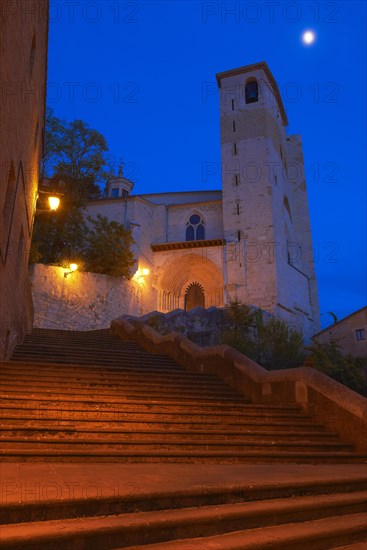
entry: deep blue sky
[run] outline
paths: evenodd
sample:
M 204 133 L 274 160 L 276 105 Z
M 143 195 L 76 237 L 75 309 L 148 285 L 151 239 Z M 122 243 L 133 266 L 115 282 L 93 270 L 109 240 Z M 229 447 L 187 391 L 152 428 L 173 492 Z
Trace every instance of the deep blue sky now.
M 170 1 L 78 0 L 74 2 L 50 0 L 50 15 L 48 78 L 48 103 L 57 116 L 70 120 L 80 117 L 106 136 L 115 167 L 124 158 L 128 176 L 136 182 L 134 193 L 220 188 L 219 99 L 215 84 L 215 73 L 266 60 L 279 85 L 289 120 L 289 133 L 301 133 L 303 142 L 313 239 L 319 252 L 316 266 L 319 288 L 321 322 L 324 327 L 333 321 L 327 312 L 332 311 L 340 318 L 367 304 L 366 245 L 366 30 L 366 5 L 365 1 L 230 2 Z M 300 40 L 302 31 L 311 28 L 318 34 L 313 46 L 305 47 Z M 218 163 L 218 172 L 203 182 L 202 169 L 204 161 Z

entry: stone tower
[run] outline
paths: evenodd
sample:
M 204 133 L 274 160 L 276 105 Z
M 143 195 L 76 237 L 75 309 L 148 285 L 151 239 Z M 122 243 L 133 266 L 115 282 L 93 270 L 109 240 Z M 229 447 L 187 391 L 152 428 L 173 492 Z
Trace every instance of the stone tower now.
M 286 134 L 287 118 L 277 85 L 266 63 L 262 62 L 217 74 L 217 79 L 220 90 L 220 113 L 224 236 L 225 242 L 224 273 L 226 300 L 237 297 L 244 303 L 255 305 L 284 318 L 302 330 L 306 338 L 319 329 L 319 311 L 303 160 L 301 137 Z

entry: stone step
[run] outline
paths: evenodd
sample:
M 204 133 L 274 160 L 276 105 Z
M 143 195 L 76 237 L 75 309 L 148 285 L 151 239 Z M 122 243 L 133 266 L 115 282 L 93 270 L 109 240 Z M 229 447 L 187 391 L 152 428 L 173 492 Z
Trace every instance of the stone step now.
M 181 387 L 194 388 L 199 390 L 222 391 L 230 391 L 238 395 L 242 395 L 229 386 L 219 382 L 210 380 L 205 380 L 196 381 L 195 379 L 178 376 L 167 376 L 161 375 L 156 377 L 153 375 L 146 376 L 142 373 L 133 375 L 123 373 L 111 375 L 108 373 L 101 373 L 100 376 L 86 373 L 68 373 L 57 375 L 50 377 L 44 373 L 40 372 L 35 372 L 26 376 L 20 374 L 6 375 L 0 369 L 0 379 L 2 384 L 7 387 L 26 387 L 30 384 L 36 384 L 42 386 L 56 387 L 59 385 L 64 386 L 71 383 L 80 386 L 87 385 L 112 385 L 138 387 L 143 386 L 150 389 L 177 387 Z M 281 405 L 287 408 L 287 404 Z
M 255 502 L 278 499 L 293 499 L 297 497 L 312 497 L 316 504 L 322 496 L 335 494 L 346 495 L 360 491 L 367 491 L 367 477 L 358 466 L 347 476 L 345 466 L 330 466 L 326 466 L 302 465 L 290 465 L 288 475 L 283 464 L 273 465 L 241 465 L 235 466 L 199 465 L 185 482 L 188 467 L 184 464 L 169 464 L 144 466 L 140 464 L 127 466 L 119 464 L 90 464 L 91 475 L 84 476 L 79 464 L 58 464 L 51 470 L 45 471 L 42 464 L 33 464 L 30 471 L 29 465 L 17 469 L 23 474 L 18 477 L 9 464 L 3 467 L 3 479 L 10 468 L 11 476 L 5 478 L 11 482 L 4 485 L 0 507 L 0 516 L 4 524 L 90 516 L 104 516 L 137 512 L 187 508 L 249 502 Z M 38 472 L 34 483 L 28 484 L 26 471 Z M 142 467 L 144 476 L 141 484 Z M 50 478 L 50 472 L 55 472 Z
M 143 376 L 149 379 L 163 380 L 168 379 L 181 380 L 206 381 L 214 383 L 224 384 L 225 383 L 213 375 L 190 372 L 182 369 L 154 368 L 146 368 L 124 366 L 110 366 L 102 365 L 98 366 L 88 365 L 83 365 L 70 363 L 66 364 L 50 363 L 13 362 L 11 363 L 1 363 L 0 368 L 1 372 L 8 372 L 15 376 L 20 375 L 25 372 L 36 375 L 49 375 L 50 373 L 54 376 L 86 376 L 97 377 L 101 376 L 141 378 Z
M 203 550 L 203 548 L 213 550 L 274 550 L 300 550 L 320 550 L 335 549 L 339 545 L 352 540 L 366 540 L 367 532 L 367 514 L 361 513 L 313 520 L 297 523 L 287 523 L 282 525 L 262 527 L 249 530 L 243 530 L 216 536 L 185 539 L 154 544 L 145 544 L 137 546 L 115 546 L 114 550 L 163 550 Z
M 21 427 L 26 427 L 33 428 L 37 426 L 50 429 L 54 427 L 78 429 L 83 430 L 87 428 L 93 430 L 116 430 L 125 429 L 130 431 L 143 430 L 157 430 L 172 431 L 179 430 L 184 428 L 188 430 L 219 430 L 217 429 L 230 430 L 246 430 L 251 433 L 255 430 L 268 428 L 274 431 L 284 433 L 284 432 L 297 431 L 302 432 L 306 429 L 316 431 L 323 435 L 324 431 L 322 426 L 312 424 L 289 422 L 266 422 L 256 419 L 252 419 L 240 422 L 211 422 L 204 418 L 195 422 L 188 422 L 187 420 L 178 418 L 173 421 L 159 420 L 155 420 L 147 422 L 143 422 L 138 418 L 105 421 L 102 417 L 91 420 L 87 414 L 83 418 L 80 414 L 76 420 L 74 413 L 66 413 L 58 418 L 46 419 L 44 414 L 41 411 L 37 417 L 30 419 L 29 417 L 20 415 L 16 416 L 9 414 L 1 419 L 1 426 L 5 429 Z
M 133 341 L 119 339 L 119 336 L 113 334 L 106 328 L 107 332 L 103 333 L 82 333 L 78 331 L 69 331 L 69 333 L 52 333 L 37 333 L 33 331 L 25 336 L 24 342 L 41 341 L 54 342 L 52 343 L 63 342 L 88 342 L 92 341 L 101 342 L 114 342 L 126 345 L 127 346 L 137 346 L 138 344 Z
M 28 358 L 26 362 L 29 370 L 34 372 L 34 367 L 38 369 L 42 364 L 49 365 L 53 365 L 60 368 L 69 368 L 69 367 L 81 369 L 94 369 L 94 371 L 109 370 L 113 370 L 116 372 L 124 372 L 129 373 L 133 372 L 144 375 L 145 374 L 155 373 L 160 374 L 181 374 L 186 375 L 184 370 L 170 365 L 165 366 L 160 363 L 145 364 L 142 362 L 136 363 L 132 362 L 124 363 L 117 361 L 112 362 L 91 360 L 86 361 L 78 360 L 76 361 L 72 358 L 63 362 L 59 361 L 57 357 L 51 358 L 45 358 L 44 360 L 40 357 L 37 361 L 37 359 L 32 360 Z M 17 358 L 12 359 L 14 365 L 17 366 Z M 23 365 L 26 361 L 20 358 L 19 363 Z
M 182 449 L 186 451 L 196 450 L 203 451 L 209 450 L 220 451 L 228 450 L 233 451 L 269 451 L 285 450 L 296 451 L 332 451 L 353 451 L 353 446 L 333 441 L 292 441 L 286 440 L 270 441 L 251 439 L 230 440 L 224 438 L 212 440 L 209 434 L 206 439 L 190 438 L 185 438 L 172 434 L 167 434 L 166 438 L 146 436 L 135 437 L 133 433 L 124 438 L 107 436 L 102 438 L 94 437 L 84 438 L 67 436 L 63 437 L 36 436 L 20 436 L 14 434 L 10 437 L 0 435 L 0 443 L 3 450 L 19 448 L 20 449 L 43 449 L 56 450 L 60 449 L 73 450 L 88 450 L 125 451 L 131 451 L 135 449 L 147 451 L 167 451 L 174 450 L 178 451 Z
M 104 377 L 128 379 L 140 379 L 143 377 L 148 380 L 156 381 L 173 380 L 185 380 L 189 381 L 215 384 L 225 384 L 218 378 L 208 374 L 193 373 L 188 371 L 166 370 L 143 369 L 136 367 L 132 368 L 117 366 L 95 366 L 67 364 L 43 363 L 19 363 L 13 362 L 10 367 L 8 364 L 0 364 L 0 371 L 5 375 L 9 374 L 14 377 L 21 376 L 25 373 L 28 375 L 66 378 L 73 377 L 88 377 L 95 378 Z
M 341 546 L 333 547 L 333 550 L 367 550 L 367 536 L 365 542 L 358 542 L 346 545 Z
M 41 426 L 37 424 L 33 427 L 28 427 L 21 425 L 17 428 L 13 424 L 7 427 L 0 424 L 0 440 L 11 440 L 14 436 L 14 441 L 22 437 L 30 442 L 34 436 L 40 441 L 46 438 L 51 438 L 63 440 L 67 437 L 73 440 L 95 439 L 104 440 L 115 436 L 120 441 L 145 439 L 154 437 L 155 440 L 164 441 L 174 439 L 204 441 L 208 440 L 217 441 L 234 441 L 246 443 L 267 441 L 278 442 L 286 441 L 297 442 L 316 442 L 325 441 L 339 443 L 338 434 L 331 432 L 295 432 L 277 432 L 273 430 L 265 430 L 260 427 L 257 431 L 253 428 L 249 430 L 199 430 L 185 430 L 171 429 L 167 430 L 151 429 L 140 430 L 108 429 L 101 430 L 98 426 L 88 429 L 84 428 L 64 428 L 57 426 Z
M 102 402 L 105 397 L 112 397 L 120 399 L 129 398 L 136 400 L 146 400 L 150 398 L 154 399 L 165 398 L 163 396 L 172 397 L 181 402 L 197 400 L 198 404 L 204 401 L 211 402 L 216 402 L 219 400 L 227 400 L 233 403 L 247 403 L 242 397 L 230 394 L 225 394 L 218 392 L 197 392 L 192 390 L 183 392 L 170 391 L 164 392 L 158 390 L 154 392 L 143 388 L 139 391 L 130 391 L 129 388 L 110 388 L 109 390 L 90 387 L 92 388 L 80 388 L 77 392 L 74 388 L 68 389 L 63 389 L 62 396 L 75 396 L 76 401 L 92 395 L 95 399 L 98 397 Z M 60 394 L 57 388 L 52 389 L 36 387 L 28 389 L 7 387 L 0 387 L 0 393 L 5 396 L 18 395 L 22 391 L 23 396 L 31 396 L 34 400 L 39 396 L 59 396 Z
M 31 343 L 35 343 L 37 344 L 41 342 L 50 343 L 63 343 L 67 342 L 76 343 L 80 342 L 83 343 L 95 342 L 101 345 L 107 343 L 119 344 L 128 347 L 139 348 L 138 344 L 134 342 L 128 341 L 124 341 L 115 336 L 111 334 L 91 335 L 78 335 L 71 332 L 66 335 L 46 335 L 47 334 L 41 335 L 31 334 L 26 336 L 24 340 L 24 344 Z
M 227 403 L 220 403 L 218 407 L 216 402 L 187 401 L 183 404 L 181 403 L 161 400 L 148 402 L 142 400 L 122 399 L 118 401 L 114 399 L 110 401 L 106 400 L 95 400 L 91 397 L 89 401 L 85 401 L 75 402 L 74 400 L 58 399 L 54 397 L 51 399 L 44 398 L 43 400 L 24 397 L 19 397 L 1 397 L 2 403 L 0 410 L 7 410 L 12 409 L 25 411 L 30 410 L 63 410 L 75 412 L 82 411 L 101 412 L 136 411 L 148 413 L 159 412 L 174 413 L 172 414 L 185 413 L 198 414 L 206 416 L 211 414 L 220 415 L 234 415 L 240 418 L 250 414 L 260 418 L 276 417 L 276 415 L 287 415 L 291 414 L 292 418 L 296 417 L 305 418 L 299 411 L 298 415 L 296 410 L 270 407 L 258 408 L 254 405 L 243 403 L 233 403 L 230 401 Z
M 147 386 L 143 383 L 139 385 L 111 383 L 107 384 L 99 384 L 95 383 L 87 384 L 80 384 L 72 380 L 69 384 L 65 383 L 59 384 L 49 384 L 36 381 L 27 383 L 27 389 L 24 391 L 24 384 L 5 383 L 1 380 L 0 387 L 0 393 L 5 392 L 15 392 L 36 393 L 72 395 L 87 396 L 92 392 L 101 396 L 107 396 L 120 395 L 132 397 L 142 397 L 150 395 L 152 398 L 168 396 L 172 398 L 183 399 L 191 398 L 226 400 L 227 398 L 232 401 L 243 402 L 243 397 L 238 393 L 233 390 L 225 388 L 207 389 L 202 388 L 191 385 L 166 385 L 162 387 L 157 387 Z
M 159 372 L 173 371 L 174 372 L 182 372 L 182 368 L 176 367 L 170 363 L 161 361 L 124 358 L 118 355 L 113 358 L 99 357 L 95 355 L 92 358 L 82 354 L 80 357 L 71 353 L 68 357 L 61 357 L 55 354 L 45 355 L 32 355 L 27 353 L 23 356 L 14 354 L 11 361 L 23 363 L 26 361 L 28 364 L 33 363 L 48 363 L 64 365 L 72 364 L 81 366 L 85 365 L 114 367 L 118 367 L 130 370 L 137 367 L 141 370 L 152 370 L 154 369 Z
M 14 352 L 22 354 L 25 350 L 32 353 L 38 350 L 44 351 L 42 350 L 70 351 L 68 350 L 76 351 L 82 349 L 88 353 L 95 350 L 99 353 L 103 352 L 108 353 L 112 351 L 130 354 L 135 354 L 150 355 L 144 349 L 136 345 L 128 345 L 121 341 L 100 341 L 96 340 L 84 341 L 65 341 L 56 342 L 48 340 L 36 340 L 38 341 L 31 342 L 27 341 L 15 348 Z M 167 355 L 160 353 L 159 356 L 168 360 L 173 361 Z
M 53 409 L 51 407 L 31 409 L 17 409 L 11 408 L 7 409 L 5 405 L 0 408 L 1 419 L 12 418 L 28 418 L 30 419 L 40 417 L 44 419 L 65 419 L 65 416 L 72 415 L 76 421 L 80 415 L 81 419 L 86 417 L 90 420 L 121 421 L 130 419 L 139 422 L 161 421 L 170 422 L 184 421 L 190 423 L 200 422 L 205 423 L 243 424 L 249 419 L 256 419 L 261 425 L 264 421 L 287 420 L 292 420 L 299 424 L 310 422 L 310 417 L 289 413 L 281 413 L 273 412 L 258 414 L 254 412 L 241 413 L 229 411 L 229 412 L 220 411 L 216 412 L 205 412 L 175 411 L 156 410 L 152 412 L 141 411 L 138 407 L 127 410 L 124 408 L 107 411 L 99 409 L 92 411 L 80 411 L 68 408 L 64 409 L 60 407 Z
M 158 406 L 160 410 L 177 410 L 180 412 L 184 412 L 188 410 L 202 413 L 214 411 L 215 412 L 234 412 L 239 415 L 248 412 L 256 412 L 258 416 L 271 413 L 282 413 L 303 414 L 297 405 L 259 404 L 230 402 L 230 400 L 213 402 L 201 402 L 200 400 L 186 401 L 184 405 L 171 400 L 153 399 L 146 400 L 118 399 L 117 398 L 98 400 L 92 397 L 86 397 L 76 403 L 72 397 L 61 396 L 40 396 L 36 398 L 32 398 L 18 394 L 15 396 L 8 396 L 1 394 L 2 403 L 8 408 L 23 408 L 21 409 L 59 406 L 73 410 L 101 407 L 110 408 L 138 406 L 143 410 L 147 410 L 151 411 Z
M 162 365 L 175 365 L 174 361 L 168 357 L 163 355 L 150 355 L 145 352 L 137 350 L 136 351 L 115 347 L 107 349 L 102 349 L 98 347 L 94 348 L 88 345 L 84 347 L 86 348 L 73 346 L 60 348 L 48 346 L 43 347 L 28 347 L 24 346 L 21 350 L 15 350 L 13 358 L 25 357 L 28 358 L 40 356 L 41 362 L 46 360 L 48 356 L 62 359 L 71 356 L 72 359 L 80 357 L 92 361 L 96 359 L 110 360 L 133 361 L 146 361 L 149 363 L 158 363 Z
M 270 535 L 261 537 L 267 548 L 270 541 L 276 540 L 277 547 L 288 548 L 290 543 L 298 543 L 300 548 L 312 548 L 304 545 L 315 541 L 313 533 L 317 532 L 318 540 L 330 542 L 344 542 L 346 535 L 361 538 L 367 533 L 366 517 L 367 503 L 367 492 L 360 491 L 349 495 L 343 494 L 306 496 L 289 499 L 277 499 L 210 506 L 118 514 L 105 517 L 88 517 L 3 525 L 1 533 L 2 544 L 9 548 L 82 548 L 104 549 L 109 548 L 172 548 L 227 548 L 245 548 L 261 528 L 261 534 L 267 529 Z M 275 528 L 279 536 L 273 537 Z M 231 546 L 236 541 L 242 545 Z M 268 527 L 264 528 L 264 521 Z M 326 548 L 331 546 L 317 547 Z
M 168 385 L 171 384 L 191 384 L 197 387 L 220 388 L 227 387 L 224 383 L 217 379 L 196 378 L 177 375 L 151 375 L 146 374 L 144 377 L 144 385 L 156 386 L 162 384 Z M 26 383 L 30 381 L 34 381 L 36 376 L 41 378 L 43 383 L 49 383 L 49 384 L 70 382 L 71 372 L 62 373 L 53 371 L 53 375 L 48 372 L 8 372 L 1 368 L 1 380 L 4 382 L 18 382 Z M 79 383 L 89 382 L 90 383 L 111 382 L 122 383 L 136 383 L 141 382 L 142 376 L 140 373 L 113 373 L 101 372 L 93 374 L 86 372 L 79 372 L 72 375 L 73 379 Z
M 33 461 L 40 462 L 99 462 L 142 463 L 205 463 L 216 464 L 239 463 L 312 463 L 316 464 L 325 463 L 335 464 L 360 463 L 367 460 L 366 454 L 343 451 L 313 451 L 304 450 L 300 451 L 248 450 L 235 451 L 231 450 L 142 450 L 135 447 L 130 451 L 107 449 L 102 450 L 70 449 L 43 449 L 29 448 L 25 449 L 23 445 L 18 446 L 14 444 L 11 449 L 0 448 L 0 461 L 5 462 Z

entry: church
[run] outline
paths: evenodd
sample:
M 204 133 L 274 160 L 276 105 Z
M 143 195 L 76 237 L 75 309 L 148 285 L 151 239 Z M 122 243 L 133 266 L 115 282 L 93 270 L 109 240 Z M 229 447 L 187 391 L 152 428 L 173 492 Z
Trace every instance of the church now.
M 253 305 L 282 318 L 302 331 L 306 339 L 319 330 L 319 309 L 301 139 L 300 135 L 286 135 L 287 117 L 276 82 L 265 61 L 216 74 L 220 94 L 220 127 L 222 178 L 222 190 L 157 193 L 136 195 L 132 194 L 133 182 L 124 177 L 122 170 L 107 182 L 105 198 L 92 201 L 87 204 L 86 215 L 94 217 L 99 214 L 123 224 L 132 232 L 136 262 L 136 276 L 145 287 L 147 311 L 154 310 L 168 312 L 178 308 L 189 310 L 199 306 L 207 308 L 212 306 L 221 307 L 235 298 L 246 304 Z

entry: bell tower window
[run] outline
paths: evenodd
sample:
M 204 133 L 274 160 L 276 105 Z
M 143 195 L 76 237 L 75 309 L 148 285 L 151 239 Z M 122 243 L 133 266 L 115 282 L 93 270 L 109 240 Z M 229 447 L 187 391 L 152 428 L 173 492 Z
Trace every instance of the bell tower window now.
M 205 232 L 204 221 L 199 214 L 192 214 L 186 224 L 186 241 L 205 240 Z
M 246 104 L 252 103 L 258 101 L 258 84 L 256 80 L 251 80 L 246 83 L 245 90 L 245 98 Z

